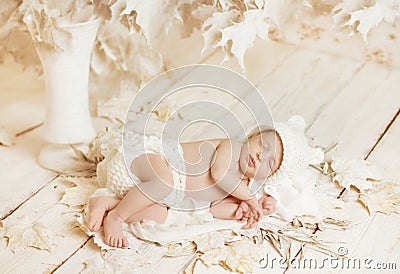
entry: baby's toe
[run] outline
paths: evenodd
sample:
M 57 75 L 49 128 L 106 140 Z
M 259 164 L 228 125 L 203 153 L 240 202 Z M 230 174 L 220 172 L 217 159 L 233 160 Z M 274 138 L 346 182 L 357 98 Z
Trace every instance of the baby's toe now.
M 109 236 L 107 243 L 109 246 L 115 247 L 115 243 L 113 242 L 115 242 L 115 238 L 111 236 Z
M 126 238 L 124 237 L 123 236 L 122 243 L 122 247 L 128 247 L 129 245 L 129 244 Z

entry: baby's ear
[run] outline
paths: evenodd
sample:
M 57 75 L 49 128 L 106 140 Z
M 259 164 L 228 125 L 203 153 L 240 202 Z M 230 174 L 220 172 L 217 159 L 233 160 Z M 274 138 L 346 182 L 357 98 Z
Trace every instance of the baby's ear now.
M 303 131 L 304 131 L 306 127 L 306 123 L 303 117 L 298 115 L 295 115 L 290 118 L 289 118 L 288 122 L 291 126 Z

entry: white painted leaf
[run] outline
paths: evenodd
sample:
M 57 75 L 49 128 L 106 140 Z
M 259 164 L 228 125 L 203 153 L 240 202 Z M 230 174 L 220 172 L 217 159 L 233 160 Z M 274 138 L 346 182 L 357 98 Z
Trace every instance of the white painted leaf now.
M 265 251 L 263 247 L 259 245 L 254 244 L 249 240 L 244 239 L 242 240 L 230 243 L 222 247 L 218 247 L 208 251 L 204 254 L 198 257 L 206 266 L 219 265 L 227 270 L 234 272 L 245 273 L 252 273 L 254 263 L 259 261 L 260 258 L 265 255 Z
M 162 33 L 168 33 L 169 28 L 170 28 L 175 17 L 175 8 L 173 4 L 168 1 L 164 0 L 140 1 L 142 0 L 126 0 L 127 4 L 126 8 L 120 15 L 128 14 L 129 15 L 132 11 L 136 11 L 136 24 L 139 25 L 150 47 L 152 46 Z
M 55 245 L 55 237 L 60 235 L 48 228 L 45 224 L 38 221 L 32 223 L 27 217 L 21 217 L 14 220 L 7 219 L 2 222 L 1 237 L 8 238 L 7 248 L 16 253 L 19 251 L 32 247 L 41 250 L 46 250 L 50 252 L 53 245 Z
M 239 12 L 235 10 L 231 10 L 229 11 L 221 12 L 217 12 L 212 15 L 212 17 L 208 18 L 204 23 L 202 27 L 202 33 L 204 40 L 204 45 L 202 49 L 201 54 L 203 54 L 207 49 L 211 48 L 216 47 L 216 43 L 221 39 L 221 29 L 224 29 L 233 24 L 232 21 L 236 20 L 239 16 Z
M 333 180 L 338 182 L 341 187 L 350 188 L 350 186 L 353 186 L 360 190 L 370 189 L 371 185 L 371 181 L 366 179 L 370 179 L 379 180 L 382 176 L 380 173 L 379 169 L 368 161 L 362 160 L 349 160 L 338 158 L 332 161 L 331 166 L 335 172 Z
M 195 253 L 196 249 L 196 245 L 191 241 L 186 241 L 182 242 L 174 242 L 169 244 L 168 247 L 168 251 L 165 255 L 165 256 L 170 257 L 175 257 L 191 255 Z
M 373 28 L 377 26 L 384 20 L 389 23 L 393 24 L 396 18 L 400 17 L 400 0 L 377 0 L 374 6 L 369 7 L 356 11 L 350 13 L 351 17 L 349 21 L 344 25 L 350 26 L 354 26 L 358 21 L 357 31 L 360 32 L 365 42 L 367 41 L 367 36 L 369 31 Z
M 72 182 L 75 186 L 68 188 L 65 192 L 62 198 L 59 203 L 62 203 L 68 206 L 83 207 L 87 202 L 89 198 L 98 187 L 96 181 L 95 177 L 90 178 L 78 177 L 64 177 L 65 181 Z
M 135 251 L 130 249 L 115 249 L 113 250 L 101 251 L 101 256 L 96 256 L 84 262 L 85 267 L 81 273 L 132 273 L 140 270 L 140 268 L 152 263 L 149 260 Z
M 345 21 L 346 17 L 348 17 L 351 12 L 358 10 L 362 7 L 362 1 L 358 0 L 344 0 L 335 5 L 332 10 L 333 18 L 333 27 L 337 26 Z
M 245 70 L 244 59 L 244 55 L 247 49 L 253 46 L 254 41 L 257 36 L 265 40 L 269 39 L 268 34 L 270 26 L 266 21 L 269 16 L 265 10 L 251 10 L 244 12 L 244 20 L 238 23 L 234 23 L 234 25 L 221 30 L 222 34 L 222 38 L 217 44 L 217 46 L 221 46 L 227 48 L 229 40 L 232 44 L 230 51 L 238 60 L 238 62 L 244 72 Z
M 229 231 L 216 231 L 204 234 L 203 234 L 199 236 L 194 239 L 193 240 L 196 245 L 196 251 L 201 251 L 199 252 L 205 253 L 209 250 L 220 247 L 224 247 L 225 243 L 225 242 L 230 241 L 230 239 L 234 238 L 234 235 Z
M 367 208 L 370 214 L 374 212 L 380 212 L 385 214 L 400 213 L 400 188 L 399 184 L 394 183 L 390 182 L 372 182 L 373 187 L 365 190 L 360 193 L 359 199 Z

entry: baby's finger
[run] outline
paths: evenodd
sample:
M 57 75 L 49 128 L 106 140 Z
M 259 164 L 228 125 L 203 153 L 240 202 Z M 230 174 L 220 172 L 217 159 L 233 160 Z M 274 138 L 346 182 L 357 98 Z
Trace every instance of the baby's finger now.
M 243 212 L 241 208 L 239 206 L 238 208 L 235 212 L 234 217 L 235 215 L 235 218 L 241 219 L 243 215 Z

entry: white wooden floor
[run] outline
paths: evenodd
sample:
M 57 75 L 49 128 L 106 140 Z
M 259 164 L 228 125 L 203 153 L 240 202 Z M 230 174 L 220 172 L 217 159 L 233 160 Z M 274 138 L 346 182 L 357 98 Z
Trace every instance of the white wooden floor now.
M 369 54 L 373 49 L 366 50 L 359 36 L 345 40 L 343 33 L 325 31 L 318 37 L 306 35 L 310 28 L 294 27 L 281 42 L 257 41 L 254 46 L 246 55 L 247 77 L 252 83 L 256 84 L 271 108 L 274 120 L 283 120 L 294 114 L 301 114 L 309 124 L 308 133 L 316 138 L 318 144 L 325 145 L 339 141 L 338 151 L 349 158 L 368 159 L 383 167 L 399 181 L 400 175 L 400 57 L 400 36 L 381 46 L 388 50 L 390 54 L 379 56 Z M 13 253 L 6 247 L 7 239 L 0 240 L 0 273 L 41 273 L 45 272 L 76 273 L 84 269 L 84 262 L 100 254 L 99 248 L 74 223 L 75 212 L 58 203 L 68 184 L 53 173 L 39 167 L 36 161 L 37 154 L 43 144 L 40 134 L 41 125 L 44 119 L 44 86 L 43 79 L 36 77 L 29 71 L 25 71 L 10 61 L 0 66 L 0 124 L 16 137 L 14 146 L 8 147 L 0 146 L 0 217 L 3 222 L 28 225 L 42 223 L 56 234 L 50 251 L 30 248 Z M 397 270 L 388 270 L 383 273 L 400 273 L 400 215 L 387 216 L 380 214 L 368 215 L 367 211 L 355 202 L 348 215 L 357 225 L 352 229 L 344 231 L 330 231 L 318 232 L 320 238 L 344 243 L 352 257 L 369 258 L 376 262 L 397 262 Z M 184 64 L 197 63 L 219 64 L 223 57 L 221 51 L 209 51 L 205 57 L 199 57 L 202 40 L 198 34 L 188 40 L 176 42 L 175 48 L 192 49 L 184 56 L 172 51 L 169 56 L 171 67 Z M 151 273 L 158 270 L 168 273 L 180 272 L 189 258 L 171 259 L 162 258 L 162 249 L 150 248 L 146 251 L 149 257 L 158 258 L 157 264 L 149 265 L 142 273 Z M 198 263 L 195 273 L 210 273 L 223 272 L 221 267 L 206 268 Z M 305 256 L 324 257 L 305 246 Z M 322 272 L 343 273 L 351 270 L 326 268 Z M 223 65 L 239 72 L 239 66 L 233 61 Z M 311 273 L 310 269 L 303 270 L 291 269 L 290 273 Z M 283 273 L 284 269 L 274 269 L 273 273 Z M 265 273 L 269 270 L 259 268 L 256 272 Z M 376 39 L 381 39 L 381 32 Z

